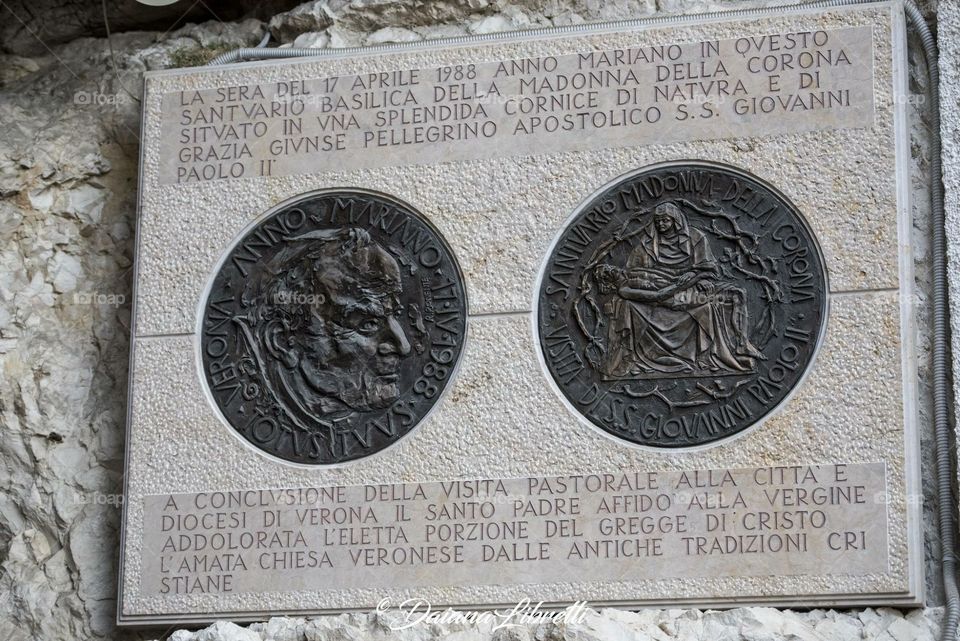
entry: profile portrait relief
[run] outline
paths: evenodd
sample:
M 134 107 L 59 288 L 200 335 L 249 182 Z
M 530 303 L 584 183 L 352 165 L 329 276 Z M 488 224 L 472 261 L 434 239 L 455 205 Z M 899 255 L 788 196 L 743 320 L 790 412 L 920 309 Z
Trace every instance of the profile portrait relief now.
M 265 266 L 259 278 L 248 285 L 252 312 L 246 317 L 251 350 L 255 352 L 265 380 L 284 409 L 295 416 L 334 416 L 354 411 L 381 409 L 397 399 L 401 359 L 411 352 L 410 340 L 400 322 L 402 285 L 397 260 L 361 228 L 316 231 L 290 238 L 287 247 L 275 255 Z
M 225 255 L 207 295 L 199 348 L 208 390 L 225 423 L 256 448 L 297 463 L 328 464 L 363 458 L 392 445 L 411 431 L 437 403 L 459 360 L 466 329 L 466 298 L 462 276 L 449 247 L 425 219 L 404 204 L 388 197 L 357 190 L 312 194 L 262 219 L 244 233 Z

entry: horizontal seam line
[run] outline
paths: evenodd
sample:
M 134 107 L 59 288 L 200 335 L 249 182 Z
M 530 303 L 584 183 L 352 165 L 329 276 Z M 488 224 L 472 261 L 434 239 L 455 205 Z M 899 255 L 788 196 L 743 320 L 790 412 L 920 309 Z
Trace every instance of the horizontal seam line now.
M 525 315 L 530 314 L 533 310 L 517 310 L 515 311 L 492 312 L 469 313 L 468 316 L 478 318 L 503 317 Z
M 511 317 L 531 314 L 533 310 L 510 310 L 512 311 L 494 312 L 486 312 L 468 313 L 468 317 L 473 318 L 484 318 Z M 894 287 L 890 288 L 881 288 L 854 290 L 847 290 L 831 291 L 829 295 L 836 296 L 850 296 L 860 294 L 866 294 L 900 292 L 899 288 Z M 185 333 L 176 333 L 158 334 L 136 335 L 135 339 L 145 339 L 187 337 L 194 336 L 192 332 Z
M 846 296 L 860 294 L 882 293 L 897 292 L 901 291 L 899 287 L 891 287 L 889 288 L 875 288 L 869 289 L 845 290 L 831 291 L 830 294 L 833 295 Z

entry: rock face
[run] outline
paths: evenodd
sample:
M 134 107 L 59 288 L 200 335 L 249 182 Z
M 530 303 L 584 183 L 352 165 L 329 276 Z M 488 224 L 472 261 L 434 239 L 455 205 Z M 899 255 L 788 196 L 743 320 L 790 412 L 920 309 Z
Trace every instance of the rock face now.
M 948 254 L 948 267 L 950 291 L 952 337 L 960 336 L 960 256 L 960 40 L 960 6 L 956 3 L 944 3 L 943 9 L 938 28 L 940 56 L 941 92 L 941 107 L 942 119 L 941 132 L 943 147 L 944 176 Z M 960 373 L 960 349 L 953 348 L 953 370 L 955 381 Z M 960 394 L 960 388 L 955 388 L 955 394 Z
M 341 615 L 314 619 L 276 618 L 244 628 L 227 622 L 220 622 L 198 632 L 178 631 L 169 637 L 170 641 L 321 641 L 347 639 L 376 639 L 429 641 L 445 639 L 512 641 L 613 641 L 632 639 L 648 641 L 849 641 L 865 639 L 881 641 L 935 641 L 941 613 L 938 609 L 920 610 L 908 614 L 886 609 L 846 613 L 818 610 L 802 613 L 766 608 L 742 608 L 725 611 L 668 610 L 648 610 L 636 612 L 609 609 L 574 612 L 565 622 L 548 619 L 524 620 L 487 613 L 460 613 L 433 623 L 419 622 L 418 616 L 410 617 L 398 612 Z
M 0 23 L 0 51 L 25 55 L 42 55 L 47 52 L 47 47 L 63 43 L 82 36 L 105 36 L 104 7 L 102 1 L 54 0 L 6 0 L 0 10 L 3 19 Z M 233 21 L 252 17 L 266 20 L 275 13 L 296 7 L 300 0 L 206 0 L 202 2 L 183 0 L 167 0 L 170 4 L 162 6 L 148 6 L 137 0 L 105 0 L 106 11 L 111 31 L 115 33 L 137 29 L 155 29 L 162 31 L 191 22 L 210 20 Z
M 114 633 L 117 561 L 121 512 L 126 381 L 137 176 L 140 76 L 144 69 L 171 65 L 171 53 L 217 41 L 236 46 L 253 44 L 262 32 L 262 23 L 251 21 L 225 27 L 214 23 L 174 32 L 155 45 L 153 33 L 117 36 L 119 78 L 113 74 L 105 39 L 79 39 L 40 59 L 3 57 L 4 78 L 0 94 L 0 122 L 4 123 L 0 155 L 0 360 L 4 384 L 0 385 L 0 486 L 0 639 L 67 639 L 110 638 Z
M 54 43 L 88 31 L 100 3 L 51 2 L 30 3 L 37 17 L 24 24 L 37 26 L 45 8 L 70 9 L 87 17 L 74 28 L 55 11 L 43 18 L 53 34 L 39 47 L 23 24 L 11 30 L 9 16 L 4 16 L 0 49 L 14 53 L 0 56 L 0 308 L 0 487 L 0 638 L 57 640 L 150 638 L 160 633 L 121 632 L 114 629 L 127 381 L 128 343 L 136 201 L 141 72 L 190 62 L 201 63 L 218 51 L 255 44 L 268 29 L 279 43 L 320 48 L 382 43 L 650 15 L 658 11 L 702 11 L 747 3 L 700 0 L 522 0 L 515 3 L 485 0 L 335 0 L 311 2 L 264 22 L 253 19 L 226 24 L 215 21 L 152 33 L 114 33 L 112 55 L 105 39 L 79 38 L 58 46 Z M 909 641 L 935 638 L 939 610 L 927 609 L 904 614 L 889 610 L 787 612 L 770 609 L 739 609 L 722 612 L 653 610 L 637 613 L 609 610 L 591 611 L 577 624 L 532 623 L 510 628 L 455 623 L 427 624 L 393 632 L 389 615 L 345 615 L 313 619 L 277 619 L 245 628 L 223 622 L 197 633 L 176 631 L 173 640 L 270 639 L 580 639 L 867 639 Z M 927 243 L 929 204 L 925 194 L 928 142 L 922 100 L 912 101 L 913 194 L 921 323 L 924 328 L 929 265 Z M 940 604 L 932 477 L 924 478 L 930 604 Z M 928 331 L 921 336 L 921 425 L 929 425 Z M 911 55 L 911 90 L 921 95 L 926 82 L 919 55 Z M 930 460 L 931 435 L 924 431 L 924 460 Z M 118 19 L 114 30 L 144 25 Z M 240 3 L 277 7 L 280 3 Z

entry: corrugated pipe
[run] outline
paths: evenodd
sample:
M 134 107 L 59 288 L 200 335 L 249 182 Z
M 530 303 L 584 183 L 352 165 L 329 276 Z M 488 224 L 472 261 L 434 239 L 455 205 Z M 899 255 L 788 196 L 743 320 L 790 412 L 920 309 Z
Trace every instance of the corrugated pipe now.
M 946 603 L 941 637 L 943 641 L 956 641 L 960 615 L 960 594 L 957 583 L 952 482 L 952 469 L 950 449 L 949 402 L 951 395 L 948 372 L 949 332 L 944 199 L 941 156 L 938 58 L 935 40 L 921 13 L 912 0 L 903 0 L 904 11 L 908 22 L 920 38 L 924 53 L 929 81 L 928 95 L 932 125 L 931 156 L 932 245 L 933 261 L 933 383 L 936 456 L 937 495 L 943 583 Z M 331 55 L 331 50 L 304 48 L 264 48 L 270 37 L 269 32 L 256 48 L 242 48 L 219 55 L 207 64 L 216 66 L 243 61 Z M 667 22 L 693 22 L 712 16 L 749 17 L 768 12 L 770 8 L 752 8 L 686 16 L 662 16 L 626 21 L 627 25 L 637 26 Z M 515 37 L 519 33 L 530 35 L 583 31 L 583 25 L 490 34 L 483 39 L 495 40 Z M 877 0 L 828 0 L 785 7 L 832 7 L 873 3 Z M 418 42 L 407 45 L 390 45 L 334 50 L 339 55 L 389 49 L 415 48 Z M 454 45 L 474 40 L 468 36 L 430 41 L 431 46 Z M 599 23 L 595 29 L 611 28 L 615 23 Z
M 221 54 L 208 61 L 207 66 L 215 66 L 239 62 L 245 60 L 251 60 L 281 58 L 289 56 L 283 54 L 294 49 L 269 49 L 265 47 L 270 41 L 271 35 L 268 30 L 259 43 L 253 48 L 241 48 Z M 303 49 L 296 49 L 296 51 L 306 51 Z
M 958 620 L 960 616 L 960 592 L 957 585 L 952 484 L 952 469 L 950 455 L 949 400 L 951 396 L 947 358 L 950 346 L 946 252 L 944 190 L 943 184 L 940 133 L 941 129 L 938 58 L 935 40 L 921 13 L 914 2 L 908 0 L 903 4 L 908 21 L 920 38 L 924 52 L 929 80 L 928 92 L 932 133 L 931 140 L 931 176 L 933 283 L 933 364 L 934 419 L 936 450 L 937 493 L 943 581 L 946 604 L 941 637 L 945 641 L 954 641 L 957 637 Z

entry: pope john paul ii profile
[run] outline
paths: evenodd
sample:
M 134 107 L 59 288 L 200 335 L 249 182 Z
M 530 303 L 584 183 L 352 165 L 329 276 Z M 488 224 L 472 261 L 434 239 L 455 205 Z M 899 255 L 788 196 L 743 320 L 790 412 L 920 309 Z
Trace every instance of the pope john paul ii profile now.
M 410 338 L 401 318 L 402 283 L 398 261 L 364 230 L 355 228 L 314 232 L 286 240 L 288 245 L 268 262 L 262 274 L 247 285 L 248 314 L 238 321 L 259 376 L 283 411 L 298 424 L 308 428 L 318 419 L 332 420 L 355 413 L 386 408 L 400 396 L 399 380 L 402 361 L 411 351 Z

